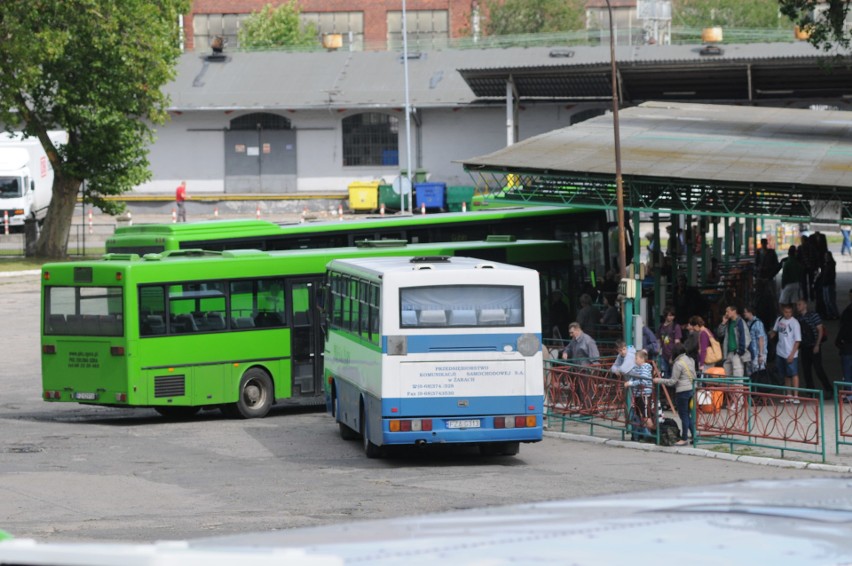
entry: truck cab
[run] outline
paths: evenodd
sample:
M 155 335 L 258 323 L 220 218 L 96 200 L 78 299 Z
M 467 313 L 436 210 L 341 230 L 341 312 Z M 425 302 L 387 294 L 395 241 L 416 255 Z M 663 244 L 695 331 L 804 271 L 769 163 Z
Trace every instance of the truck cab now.
M 35 183 L 32 178 L 29 168 L 29 154 L 27 150 L 22 148 L 6 148 L 0 147 L 0 214 L 4 217 L 0 219 L 5 222 L 6 216 L 10 226 L 23 226 L 24 220 L 28 217 L 34 216 Z

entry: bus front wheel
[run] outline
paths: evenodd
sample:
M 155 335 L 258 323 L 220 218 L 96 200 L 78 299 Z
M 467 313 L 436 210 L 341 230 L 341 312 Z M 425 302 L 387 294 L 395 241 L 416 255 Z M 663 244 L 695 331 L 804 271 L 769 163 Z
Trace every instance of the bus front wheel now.
M 271 408 L 273 397 L 273 386 L 269 375 L 264 371 L 258 368 L 251 368 L 243 376 L 240 383 L 238 401 L 234 404 L 229 406 L 226 412 L 229 416 L 248 419 L 265 417 Z

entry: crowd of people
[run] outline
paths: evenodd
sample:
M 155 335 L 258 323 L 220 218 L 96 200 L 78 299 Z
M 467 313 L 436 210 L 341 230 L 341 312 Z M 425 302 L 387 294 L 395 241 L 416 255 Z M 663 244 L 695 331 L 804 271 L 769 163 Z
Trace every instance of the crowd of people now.
M 747 377 L 756 385 L 784 386 L 790 388 L 783 401 L 799 405 L 799 388 L 822 392 L 824 399 L 833 399 L 834 387 L 824 367 L 823 354 L 828 335 L 824 321 L 840 319 L 840 328 L 834 343 L 839 348 L 844 381 L 852 382 L 852 289 L 849 306 L 840 314 L 836 302 L 836 263 L 823 235 L 818 233 L 802 237 L 800 246 L 790 246 L 784 259 L 779 261 L 776 252 L 763 239 L 755 259 L 756 298 L 764 298 L 768 294 L 776 297 L 771 308 L 756 304 L 743 305 L 735 300 L 726 301 L 720 323 L 710 328 L 705 320 L 707 310 L 695 287 L 688 286 L 686 276 L 678 276 L 672 303 L 663 310 L 659 325 L 643 327 L 642 349 L 616 341 L 616 359 L 609 372 L 621 378 L 632 393 L 634 410 L 649 424 L 655 420 L 649 398 L 655 383 L 674 389 L 674 407 L 682 422 L 681 443 L 686 443 L 693 428 L 690 406 L 694 389 L 693 380 L 714 367 L 723 368 L 726 376 Z M 590 295 L 585 293 L 580 297 L 576 320 L 568 324 L 570 337 L 560 354 L 561 359 L 585 365 L 596 364 L 600 356 L 596 340 L 599 329 L 622 322 L 614 297 L 604 296 L 605 314 L 595 306 Z M 567 309 L 553 311 L 557 300 L 565 307 L 560 294 L 552 297 L 550 321 L 557 326 L 569 317 Z M 781 288 L 777 296 L 774 281 L 780 272 Z

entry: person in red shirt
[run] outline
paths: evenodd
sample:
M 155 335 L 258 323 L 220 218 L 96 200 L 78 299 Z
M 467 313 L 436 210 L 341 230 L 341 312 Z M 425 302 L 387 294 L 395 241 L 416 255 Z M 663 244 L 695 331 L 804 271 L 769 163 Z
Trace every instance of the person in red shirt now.
M 186 181 L 181 181 L 180 185 L 176 188 L 177 220 L 181 222 L 186 222 L 186 216 L 185 201 L 189 198 L 186 193 Z

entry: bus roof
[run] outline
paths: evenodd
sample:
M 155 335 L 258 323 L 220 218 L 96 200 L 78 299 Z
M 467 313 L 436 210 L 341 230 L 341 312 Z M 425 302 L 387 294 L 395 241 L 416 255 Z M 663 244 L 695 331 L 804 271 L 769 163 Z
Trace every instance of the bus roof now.
M 285 250 L 280 251 L 234 250 L 219 252 L 196 250 L 181 250 L 141 256 L 134 254 L 106 254 L 103 259 L 45 264 L 42 268 L 43 280 L 50 284 L 67 284 L 86 281 L 77 277 L 89 277 L 93 281 L 104 285 L 103 277 L 117 280 L 132 277 L 136 282 L 204 279 L 214 277 L 251 277 L 273 272 L 278 275 L 309 274 L 324 273 L 327 264 L 332 260 L 384 256 L 475 255 L 479 253 L 488 256 L 506 251 L 506 255 L 528 261 L 562 259 L 567 250 L 567 244 L 561 241 L 539 240 L 521 240 L 513 242 L 481 241 L 439 242 L 424 244 L 399 244 L 394 246 Z
M 375 279 L 391 273 L 409 272 L 427 269 L 445 272 L 464 272 L 477 269 L 492 268 L 498 268 L 505 271 L 510 270 L 518 270 L 529 271 L 527 268 L 488 260 L 459 256 L 452 257 L 442 256 L 424 256 L 420 257 L 381 257 L 342 259 L 337 259 L 330 262 L 327 268 L 353 275 L 360 275 Z
M 189 239 L 193 237 L 207 237 L 212 232 L 226 236 L 283 233 L 310 233 L 381 226 L 392 226 L 437 225 L 458 222 L 481 220 L 496 220 L 515 217 L 533 217 L 571 214 L 584 211 L 577 208 L 549 206 L 530 207 L 512 206 L 466 212 L 453 212 L 424 215 L 404 215 L 370 216 L 342 221 L 336 220 L 327 220 L 303 223 L 283 223 L 279 224 L 263 220 L 247 219 L 223 220 L 213 220 L 190 223 L 142 224 L 118 227 L 113 237 L 146 234 L 150 235 L 179 236 Z

